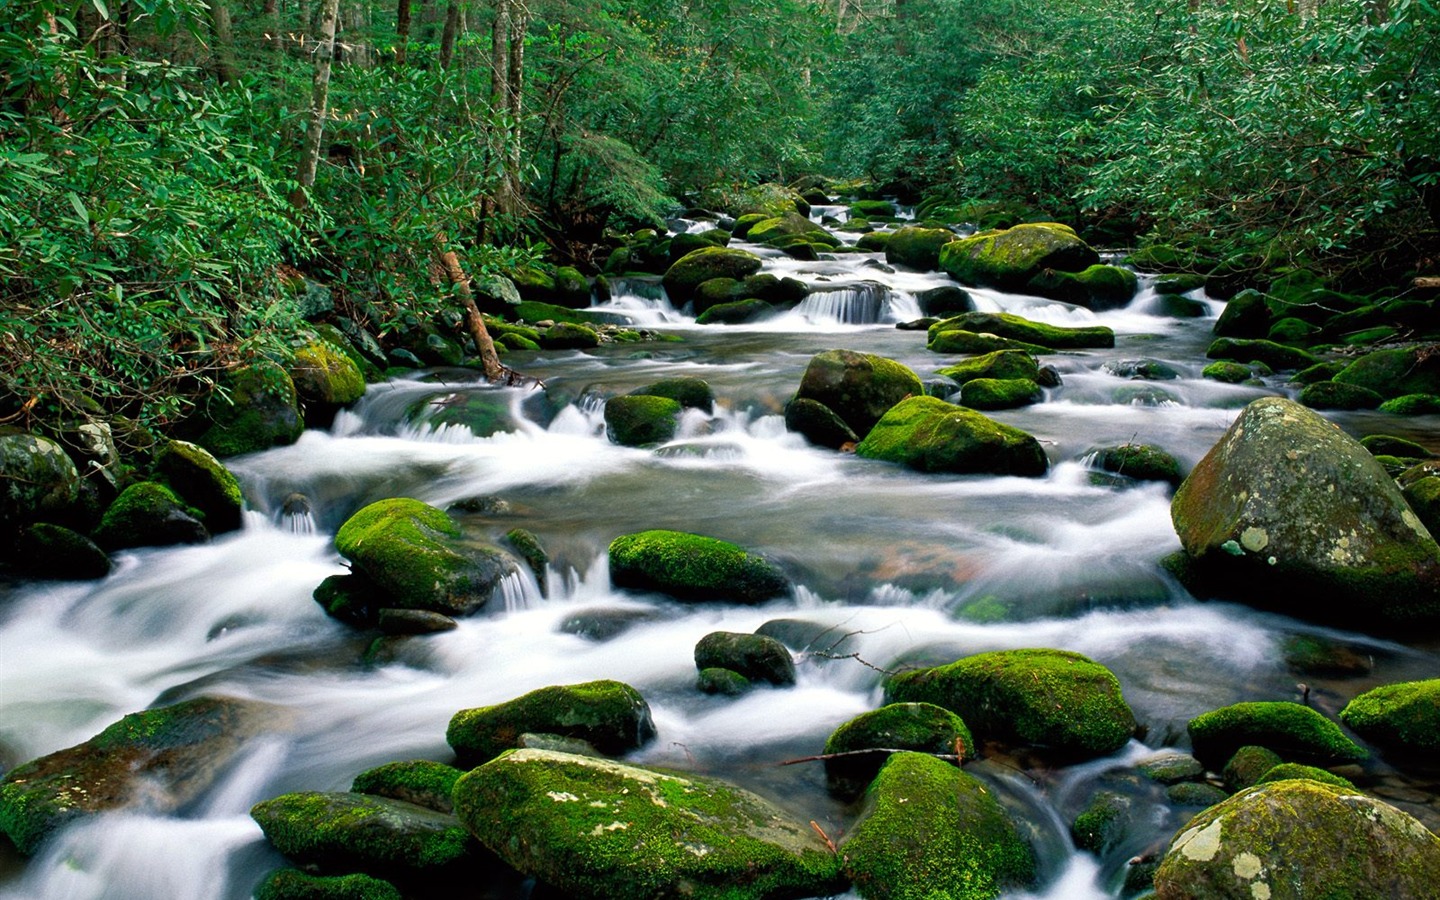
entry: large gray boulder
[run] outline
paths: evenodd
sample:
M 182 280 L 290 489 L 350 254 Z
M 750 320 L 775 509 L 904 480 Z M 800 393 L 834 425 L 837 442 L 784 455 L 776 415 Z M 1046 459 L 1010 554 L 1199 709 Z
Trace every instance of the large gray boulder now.
M 46 438 L 26 433 L 0 435 L 0 529 L 48 514 L 62 512 L 75 502 L 79 494 L 80 477 L 75 465 L 59 444 Z

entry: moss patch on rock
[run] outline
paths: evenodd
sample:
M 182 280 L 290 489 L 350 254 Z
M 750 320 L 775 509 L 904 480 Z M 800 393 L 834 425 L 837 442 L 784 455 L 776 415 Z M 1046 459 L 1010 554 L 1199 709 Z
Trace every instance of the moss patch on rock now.
M 903 401 L 888 411 L 856 447 L 856 454 L 865 458 L 898 463 L 925 472 L 976 473 L 1030 476 L 1043 476 L 1049 465 L 1039 442 L 1026 432 L 995 421 L 978 412 L 953 405 L 933 397 L 915 396 Z
M 453 812 L 451 797 L 456 780 L 465 773 L 461 770 L 442 763 L 426 760 L 391 762 L 365 771 L 353 778 L 351 792 L 380 796 L 402 801 L 444 813 Z
M 612 583 L 617 587 L 659 591 L 687 601 L 720 600 L 745 603 L 755 603 L 782 595 L 790 589 L 789 579 L 772 563 L 733 544 L 713 538 L 678 531 L 653 530 L 617 537 L 608 548 Z
M 707 247 L 690 252 L 675 262 L 665 273 L 662 283 L 672 303 L 678 308 L 691 300 L 700 284 L 713 278 L 723 277 L 739 280 L 758 271 L 761 267 L 761 259 L 748 251 L 723 247 Z
M 1293 702 L 1277 701 L 1239 702 L 1190 719 L 1187 727 L 1197 758 L 1212 768 L 1221 765 L 1243 746 L 1254 745 L 1268 748 L 1289 761 L 1341 762 L 1365 759 L 1369 754 L 1344 735 L 1338 726 L 1313 709 Z
M 1043 400 L 1044 394 L 1039 385 L 1030 379 L 1012 379 L 978 378 L 967 382 L 962 386 L 960 400 L 963 406 L 973 409 L 986 411 L 1012 409 L 1035 404 Z
M 1320 360 L 1305 351 L 1266 340 L 1218 338 L 1207 349 L 1206 358 L 1217 360 L 1227 360 L 1243 363 L 1263 363 L 1275 370 L 1300 370 L 1316 365 Z
M 1340 720 L 1368 741 L 1387 750 L 1397 751 L 1401 754 L 1432 757 L 1440 751 L 1440 678 L 1380 686 L 1355 698 L 1340 712 Z
M 1022 291 L 1038 274 L 1047 269 L 1076 273 L 1100 262 L 1098 254 L 1066 226 L 1053 223 L 1021 224 L 1006 230 L 986 232 L 945 244 L 940 251 L 939 267 L 960 282 L 1011 291 Z
M 168 487 L 155 482 L 140 482 L 125 489 L 107 509 L 94 533 L 95 542 L 109 551 L 129 548 L 206 542 L 210 535 L 203 525 Z
M 234 475 L 208 451 L 198 445 L 172 439 L 161 451 L 156 459 L 156 470 L 165 481 L 189 503 L 203 512 L 205 527 L 213 534 L 240 528 L 243 498 L 239 484 Z
M 930 703 L 893 703 L 860 715 L 843 724 L 831 734 L 824 745 L 823 754 L 833 757 L 824 761 L 828 789 L 835 795 L 847 799 L 856 797 L 867 788 L 893 751 L 906 751 L 959 756 L 961 760 L 977 755 L 974 739 L 962 719 L 951 711 Z
M 447 726 L 446 739 L 464 766 L 471 767 L 491 760 L 506 750 L 519 746 L 520 736 L 526 733 L 542 733 L 583 740 L 602 753 L 617 755 L 639 748 L 654 737 L 655 730 L 648 704 L 635 688 L 618 681 L 602 680 L 579 684 L 544 687 L 502 703 L 458 711 Z
M 674 437 L 678 428 L 679 416 L 682 410 L 681 403 L 666 397 L 643 395 L 613 397 L 606 402 L 604 413 L 607 438 L 617 444 L 636 447 L 662 443 Z
M 1114 347 L 1114 331 L 1107 326 L 1061 327 L 1032 321 L 1010 313 L 976 312 L 966 313 L 937 323 L 929 328 L 927 338 L 932 341 L 942 332 L 960 330 L 983 334 L 989 334 L 1052 350 L 1099 348 Z
M 1022 350 L 1000 350 L 964 360 L 939 370 L 938 374 L 952 379 L 961 384 L 980 378 L 995 379 L 1024 379 L 1035 382 L 1039 379 L 1039 365 L 1033 354 Z
M 294 443 L 304 428 L 299 410 L 297 393 L 291 376 L 280 366 L 267 360 L 261 360 L 225 373 L 219 380 L 218 389 L 207 402 L 202 415 L 205 425 L 195 442 L 220 458 L 263 450 L 272 446 Z
M 910 396 L 918 396 L 924 393 L 923 384 L 915 373 L 900 363 L 880 356 L 837 348 L 818 354 L 807 364 L 796 396 L 823 404 L 836 414 L 858 435 L 864 436 L 891 407 Z
M 751 682 L 761 681 L 782 687 L 795 684 L 795 665 L 787 648 L 776 639 L 765 635 L 730 632 L 713 632 L 706 635 L 695 645 L 694 658 L 697 670 L 721 668 L 737 672 Z
M 956 239 L 956 234 L 948 229 L 907 226 L 894 231 L 884 245 L 886 262 L 892 265 L 901 265 L 921 271 L 931 271 L 939 269 L 940 248 Z
M 256 887 L 254 900 L 403 900 L 400 890 L 389 882 L 360 873 L 332 876 L 313 875 L 294 868 L 275 870 Z

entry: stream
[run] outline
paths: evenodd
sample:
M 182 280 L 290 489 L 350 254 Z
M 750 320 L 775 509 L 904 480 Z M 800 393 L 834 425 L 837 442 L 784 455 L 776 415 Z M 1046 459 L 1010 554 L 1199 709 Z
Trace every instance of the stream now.
M 1045 478 L 928 475 L 815 447 L 785 429 L 781 411 L 813 354 L 838 347 L 876 353 L 907 364 L 929 384 L 952 359 L 927 352 L 923 333 L 893 327 L 920 315 L 916 293 L 951 281 L 942 274 L 887 271 L 875 253 L 804 263 L 738 242 L 767 259 L 764 271 L 803 279 L 816 291 L 799 308 L 761 325 L 703 327 L 667 304 L 654 283 L 619 280 L 607 309 L 683 341 L 604 345 L 596 350 L 507 354 L 506 364 L 544 380 L 546 389 L 489 387 L 465 370 L 430 371 L 375 386 L 328 431 L 308 430 L 295 445 L 226 461 L 241 480 L 250 506 L 244 528 L 206 545 L 121 552 L 113 574 L 99 583 L 37 582 L 0 584 L 0 758 L 9 766 L 85 741 L 128 712 L 205 693 L 259 699 L 291 712 L 270 734 L 253 740 L 205 796 L 173 816 L 109 815 L 63 831 L 29 862 L 0 850 L 0 898 L 245 898 L 268 871 L 284 865 L 247 814 L 252 804 L 291 790 L 346 790 L 359 771 L 398 759 L 453 760 L 443 734 L 455 711 L 509 699 L 541 686 L 610 678 L 633 684 L 651 704 L 659 737 L 629 760 L 721 776 L 767 796 L 841 837 L 857 812 L 827 796 L 820 764 L 778 764 L 818 752 L 837 725 L 880 704 L 882 671 L 1003 648 L 1048 647 L 1079 651 L 1113 670 L 1145 733 L 1113 757 L 1064 768 L 1027 767 L 1025 759 L 989 758 L 968 764 L 1022 820 L 1041 857 L 1042 882 L 1028 897 L 1077 900 L 1119 897 L 1129 857 L 1159 850 L 1194 811 L 1149 799 L 1153 829 L 1100 858 L 1074 850 L 1067 827 L 1099 785 L 1140 759 L 1187 745 L 1187 719 L 1240 700 L 1301 699 L 1283 647 L 1297 633 L 1335 641 L 1371 662 L 1368 675 L 1306 679 L 1311 705 L 1332 716 L 1352 697 L 1379 684 L 1432 677 L 1440 670 L 1440 643 L 1402 643 L 1326 628 L 1228 603 L 1198 601 L 1165 574 L 1158 561 L 1178 548 L 1165 484 L 1097 480 L 1084 463 L 1090 450 L 1135 441 L 1164 447 L 1188 469 L 1207 452 L 1249 400 L 1291 392 L 1280 375 L 1257 388 L 1201 379 L 1211 327 L 1223 304 L 1203 297 L 1209 316 L 1182 320 L 1160 316 L 1150 278 L 1127 308 L 1099 313 L 1033 297 L 972 290 L 978 306 L 1060 325 L 1105 324 L 1116 330 L 1116 348 L 1047 355 L 1064 380 L 1040 405 L 990 415 L 1036 435 L 1052 462 Z M 369 502 L 402 495 L 450 510 L 471 537 L 497 543 L 513 527 L 533 531 L 552 557 L 544 590 L 529 573 L 512 576 L 484 610 L 449 633 L 383 642 L 327 618 L 310 594 L 325 576 L 346 571 L 331 542 L 341 522 Z M 781 563 L 797 583 L 793 595 L 758 606 L 686 604 L 610 588 L 605 550 L 616 535 L 655 528 L 683 529 L 732 541 Z M 808 622 L 821 637 L 797 655 L 798 685 L 730 698 L 698 693 L 692 647 L 710 631 L 751 631 L 775 618 Z M 676 439 L 654 450 L 613 446 L 604 436 L 603 399 L 682 373 L 707 379 L 718 401 L 713 416 L 689 410 Z M 1361 785 L 1440 830 L 1440 784 L 1369 763 Z M 1336 416 L 1351 434 L 1396 433 L 1440 450 L 1436 416 L 1400 420 L 1372 412 Z M 1161 382 L 1129 379 L 1123 361 L 1144 358 L 1165 361 L 1178 376 Z M 485 896 L 523 898 L 528 886 L 500 876 Z M 619 633 L 597 641 L 595 627 L 618 623 Z

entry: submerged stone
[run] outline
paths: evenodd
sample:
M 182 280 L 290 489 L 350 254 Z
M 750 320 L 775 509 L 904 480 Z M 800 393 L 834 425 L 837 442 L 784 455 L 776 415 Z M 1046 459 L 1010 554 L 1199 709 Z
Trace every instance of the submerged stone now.
M 445 738 L 465 767 L 479 765 L 518 745 L 521 735 L 528 733 L 551 734 L 583 740 L 602 753 L 619 755 L 641 747 L 656 735 L 648 704 L 634 688 L 619 681 L 601 680 L 581 684 L 544 687 L 499 704 L 459 711 L 451 718 Z
M 1163 481 L 1177 487 L 1183 480 L 1178 461 L 1168 453 L 1158 447 L 1142 444 L 1125 444 L 1120 446 L 1104 448 L 1093 451 L 1093 466 L 1099 470 L 1139 480 Z
M 676 531 L 654 530 L 618 537 L 608 547 L 612 582 L 617 587 L 659 591 L 686 601 L 726 600 L 744 603 L 756 603 L 782 595 L 790 589 L 789 579 L 772 563 L 733 544 L 713 538 Z
M 794 397 L 785 406 L 785 422 L 788 430 L 801 434 L 812 444 L 837 450 L 846 445 L 857 443 L 860 437 L 833 411 L 822 403 L 804 397 Z

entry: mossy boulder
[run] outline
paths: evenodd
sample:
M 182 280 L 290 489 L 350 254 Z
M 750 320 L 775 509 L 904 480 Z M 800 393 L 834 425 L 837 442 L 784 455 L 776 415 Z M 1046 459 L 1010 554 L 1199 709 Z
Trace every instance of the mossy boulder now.
M 1190 720 L 1187 726 L 1196 757 L 1208 766 L 1218 768 L 1242 747 L 1253 745 L 1263 747 L 1290 761 L 1333 763 L 1354 761 L 1366 758 L 1368 754 L 1346 736 L 1337 725 L 1310 707 L 1287 701 L 1256 701 L 1238 703 L 1205 713 Z
M 209 532 L 184 503 L 167 487 L 155 482 L 140 482 L 127 487 L 108 507 L 94 533 L 95 542 L 109 551 L 139 547 L 202 543 L 210 538 Z
M 362 772 L 353 779 L 351 792 L 379 796 L 402 801 L 444 813 L 450 813 L 454 810 L 451 798 L 455 782 L 465 773 L 461 770 L 445 764 L 428 760 L 414 760 L 388 763 Z
M 1137 771 L 1146 778 L 1163 785 L 1170 785 L 1183 782 L 1201 780 L 1205 773 L 1204 766 L 1191 755 L 1171 752 L 1142 760 L 1136 764 Z
M 1071 824 L 1070 832 L 1077 849 L 1100 855 L 1121 842 L 1131 827 L 1132 803 L 1129 798 L 1112 791 L 1100 791 L 1095 794 L 1082 812 L 1078 814 Z
M 205 403 L 201 418 L 201 431 L 194 441 L 218 457 L 226 457 L 263 450 L 273 446 L 292 444 L 304 429 L 294 382 L 284 368 L 267 360 L 258 360 L 225 372 L 218 381 L 218 388 Z
M 929 702 L 960 714 L 979 738 L 1050 749 L 1061 758 L 1076 759 L 1103 756 L 1122 748 L 1137 729 L 1133 714 L 1122 697 L 1119 682 L 1109 670 L 1078 653 L 1049 649 L 1022 649 L 978 654 L 943 666 L 900 673 L 886 684 L 885 693 L 888 702 Z
M 1125 306 L 1133 299 L 1138 290 L 1138 279 L 1134 272 L 1118 266 L 1096 264 L 1077 272 L 1044 270 L 1031 279 L 1026 288 L 1026 292 L 1056 299 L 1096 310 L 1112 309 Z
M 1431 897 L 1440 878 L 1440 840 L 1412 816 L 1357 791 L 1302 779 L 1281 781 L 1248 789 L 1198 815 L 1173 840 L 1155 875 L 1156 896 L 1162 900 L 1203 897 L 1284 900 L 1313 900 L 1323 898 Z
M 468 768 L 491 760 L 506 750 L 518 747 L 521 735 L 528 733 L 550 734 L 583 740 L 602 753 L 618 755 L 637 749 L 655 737 L 655 730 L 649 706 L 638 691 L 626 684 L 610 679 L 579 684 L 544 687 L 502 703 L 458 711 L 447 726 L 446 739 L 463 765 Z
M 785 405 L 784 416 L 787 429 L 802 435 L 812 444 L 833 449 L 839 449 L 847 444 L 857 443 L 860 439 L 844 420 L 822 403 L 806 398 L 794 397 Z
M 788 649 L 776 639 L 763 635 L 720 631 L 707 634 L 695 646 L 694 657 L 697 670 L 724 668 L 738 673 L 751 682 L 763 681 L 778 686 L 789 686 L 795 684 L 795 666 Z
M 984 783 L 948 763 L 924 754 L 905 752 L 890 757 L 867 792 L 863 813 L 841 848 L 845 871 L 864 900 L 990 900 L 1008 889 L 1029 885 L 1035 879 L 1036 863 L 1033 850 Z
M 1388 399 L 1410 394 L 1440 394 L 1440 353 L 1433 345 L 1429 347 L 1378 350 L 1360 357 L 1334 377 L 1335 381 L 1368 389 Z
M 739 280 L 758 271 L 761 267 L 761 259 L 748 251 L 725 247 L 705 247 L 689 253 L 672 264 L 663 277 L 662 283 L 672 303 L 677 307 L 682 306 L 693 298 L 700 284 L 714 278 L 727 278 Z
M 952 317 L 975 309 L 974 299 L 968 291 L 955 286 L 947 285 L 919 292 L 915 297 L 922 311 L 926 316 L 945 317 Z
M 1168 801 L 1176 806 L 1202 808 L 1210 807 L 1226 799 L 1228 795 L 1227 791 L 1219 787 L 1206 783 L 1186 782 L 1169 786 L 1165 793 Z
M 726 196 L 702 197 L 705 204 L 744 218 L 748 215 L 757 214 L 764 218 L 779 216 L 788 212 L 806 216 L 810 211 L 810 205 L 799 192 L 785 185 L 767 182 L 757 185 L 748 186 Z
M 1024 379 L 1037 383 L 1039 379 L 1039 365 L 1033 354 L 1022 350 L 1001 350 L 968 359 L 939 370 L 938 374 L 952 379 L 961 385 L 976 379 Z
M 858 250 L 869 252 L 884 252 L 894 232 L 877 232 L 866 233 L 855 243 Z
M 974 354 L 985 355 L 1001 351 L 1019 351 L 1034 354 L 1052 353 L 1051 348 L 999 336 L 992 333 L 978 333 L 953 327 L 952 329 L 931 332 L 927 341 L 927 349 L 933 352 L 947 355 L 964 354 Z
M 709 537 L 676 531 L 652 530 L 618 537 L 608 546 L 611 580 L 616 587 L 658 591 L 686 601 L 723 600 L 744 603 L 757 603 L 788 593 L 790 581 L 779 568 L 765 559 L 734 544 Z
M 314 337 L 295 350 L 288 369 L 298 397 L 303 407 L 307 424 L 324 427 L 332 421 L 336 410 L 359 399 L 365 392 L 365 378 L 359 366 L 340 349 L 324 339 Z
M 1044 398 L 1044 392 L 1037 383 L 1027 378 L 1013 379 L 980 378 L 967 381 L 961 388 L 960 405 L 977 410 L 1001 410 L 1017 408 L 1041 402 Z
M 599 346 L 600 338 L 595 329 L 586 324 L 560 321 L 556 323 L 540 334 L 538 343 L 543 350 L 570 350 L 589 349 Z
M 990 334 L 1054 350 L 1114 347 L 1114 331 L 1106 326 L 1088 326 L 1071 328 L 1049 325 L 1032 321 L 1010 313 L 970 312 L 931 325 L 927 337 L 932 340 L 942 332 L 958 330 Z
M 696 686 L 701 693 L 712 695 L 739 696 L 749 691 L 752 686 L 750 680 L 738 672 L 726 668 L 712 667 L 700 669 L 697 675 Z
M 923 384 L 915 373 L 900 363 L 880 356 L 843 349 L 824 351 L 813 357 L 806 367 L 796 397 L 815 401 L 829 408 L 858 435 L 864 436 L 889 409 L 907 397 L 924 395 Z
M 731 235 L 720 229 L 716 228 L 698 232 L 688 232 L 677 234 L 671 239 L 669 246 L 669 260 L 671 264 L 693 251 L 710 247 L 726 247 L 729 243 Z
M 1178 461 L 1169 453 L 1152 445 L 1128 444 L 1098 449 L 1088 454 L 1094 467 L 1102 471 L 1139 480 L 1163 481 L 1177 487 L 1183 480 Z
M 64 513 L 79 498 L 80 476 L 74 463 L 59 444 L 47 438 L 27 433 L 0 434 L 0 530 L 44 516 Z
M 104 578 L 110 572 L 112 565 L 108 555 L 90 539 L 68 528 L 50 523 L 38 522 L 22 528 L 15 539 L 12 563 L 19 571 L 30 577 L 70 580 L 83 580 Z
M 1379 407 L 1380 411 L 1394 415 L 1411 416 L 1434 414 L 1440 414 L 1440 395 L 1434 394 L 1407 394 L 1387 400 Z
M 156 471 L 184 500 L 202 512 L 206 529 L 214 535 L 240 528 L 243 498 L 239 484 L 233 474 L 209 452 L 198 445 L 173 439 L 166 444 L 156 458 Z
M 1247 745 L 1237 748 L 1225 764 L 1221 773 L 1225 786 L 1232 791 L 1236 791 L 1253 786 L 1269 771 L 1284 762 L 1280 755 L 1265 747 L 1254 745 Z
M 404 900 L 400 890 L 388 881 L 359 873 L 329 876 L 312 875 L 294 867 L 273 871 L 255 889 L 254 900 Z
M 956 234 L 948 229 L 908 226 L 894 230 L 884 247 L 886 262 L 892 265 L 900 265 L 921 271 L 931 271 L 939 269 L 940 248 L 956 239 Z
M 748 299 L 719 303 L 709 307 L 697 317 L 696 322 L 701 325 L 717 325 L 744 324 L 759 321 L 775 312 L 775 307 L 761 299 Z
M 571 308 L 582 309 L 591 305 L 592 289 L 589 280 L 574 267 L 562 266 L 556 269 L 554 276 L 554 303 Z
M 1434 760 L 1440 752 L 1440 678 L 1381 686 L 1354 698 L 1340 713 L 1341 720 L 1366 740 L 1386 750 L 1409 756 Z
M 1289 379 L 1289 384 L 1308 385 L 1320 382 L 1327 382 L 1346 367 L 1346 363 L 1339 361 L 1320 362 L 1301 370 Z
M 446 513 L 412 498 L 395 498 L 372 503 L 351 516 L 336 533 L 335 544 L 337 551 L 352 563 L 352 568 L 390 598 L 389 606 L 406 609 L 420 609 L 450 615 L 466 615 L 485 605 L 495 586 L 513 567 L 506 556 L 492 547 L 464 545 L 458 524 Z
M 849 212 L 852 217 L 869 218 L 894 218 L 897 214 L 896 206 L 890 201 L 881 199 L 860 199 L 853 202 L 849 207 Z
M 0 828 L 24 855 L 33 855 L 46 837 L 62 825 L 106 812 L 122 810 L 160 814 L 172 813 L 206 792 L 248 740 L 276 719 L 274 708 L 266 704 L 219 697 L 203 697 L 128 715 L 88 741 L 12 768 L 0 783 Z
M 677 430 L 682 407 L 680 403 L 669 398 L 649 395 L 633 395 L 612 398 L 606 401 L 604 412 L 607 437 L 614 443 L 626 446 L 645 446 L 664 442 L 673 438 Z
M 1253 380 L 1257 377 L 1251 367 L 1241 363 L 1230 361 L 1217 361 L 1206 365 L 1202 371 L 1202 377 L 1223 383 L 1232 384 L 1238 384 Z
M 960 757 L 961 760 L 978 755 L 972 736 L 962 719 L 951 711 L 930 703 L 893 703 L 860 715 L 841 725 L 827 739 L 823 750 L 828 789 L 835 795 L 847 799 L 856 797 L 867 788 L 893 751 L 911 751 Z
M 913 396 L 890 409 L 856 447 L 856 454 L 864 458 L 898 463 L 925 472 L 1041 476 L 1047 471 L 1048 461 L 1038 441 L 1026 432 L 995 421 L 978 412 L 954 405 L 933 397 Z
M 275 849 L 294 862 L 326 870 L 405 880 L 438 877 L 475 860 L 478 848 L 456 817 L 403 801 L 368 794 L 306 791 L 285 794 L 253 805 L 249 813 Z
M 1383 455 L 1424 459 L 1432 456 L 1429 450 L 1419 443 L 1403 438 L 1391 435 L 1379 434 L 1365 435 L 1359 439 L 1362 446 L 1374 455 L 1378 456 Z
M 739 299 L 735 295 L 743 286 L 744 282 L 733 278 L 719 277 L 709 279 L 698 285 L 690 302 L 700 324 L 708 324 L 711 319 L 705 315 L 715 307 L 726 305 Z
M 1305 351 L 1266 340 L 1258 339 L 1251 340 L 1245 339 L 1221 338 L 1211 343 L 1206 352 L 1207 358 L 1233 361 L 1243 363 L 1263 363 L 1275 370 L 1295 370 L 1304 369 L 1319 363 L 1318 359 Z
M 1367 450 L 1329 421 L 1293 401 L 1272 397 L 1251 402 L 1212 450 L 1197 464 L 1177 491 L 1171 507 L 1172 520 L 1185 552 L 1195 564 L 1196 588 L 1307 618 L 1354 623 L 1363 620 L 1386 627 L 1440 622 L 1440 548 L 1405 502 L 1393 480 Z
M 751 228 L 746 236 L 749 241 L 756 243 L 764 243 L 782 247 L 789 245 L 795 239 L 800 239 L 807 243 L 831 247 L 838 246 L 841 241 L 825 229 L 799 213 L 786 213 L 758 223 Z
M 1401 476 L 1402 493 L 1416 515 L 1432 534 L 1440 533 L 1440 475 L 1433 474 L 1438 468 L 1421 463 L 1406 470 Z
M 1295 763 L 1282 763 L 1272 767 L 1254 783 L 1260 785 L 1292 779 L 1307 779 L 1346 789 L 1355 790 L 1355 785 L 1347 779 L 1321 768 Z
M 573 897 L 615 900 L 649 900 L 656 897 L 684 897 L 696 900 L 757 900 L 830 894 L 841 885 L 836 857 L 809 825 L 796 820 L 766 800 L 718 780 L 556 752 L 525 749 L 505 754 L 466 774 L 455 788 L 456 812 L 474 836 L 509 865 Z
M 1079 272 L 1100 262 L 1098 254 L 1068 227 L 1054 223 L 1020 224 L 1010 229 L 986 232 L 945 244 L 940 250 L 939 267 L 960 282 L 1010 291 L 1023 291 L 1035 277 L 1047 269 L 1063 272 Z
M 750 230 L 757 224 L 773 216 L 761 212 L 746 213 L 737 217 L 735 226 L 731 232 L 732 237 L 742 240 L 746 239 Z
M 1334 381 L 1323 381 L 1305 386 L 1299 393 L 1297 397 L 1298 402 L 1313 409 L 1332 410 L 1352 410 L 1375 409 L 1384 401 L 1380 394 L 1365 388 Z

